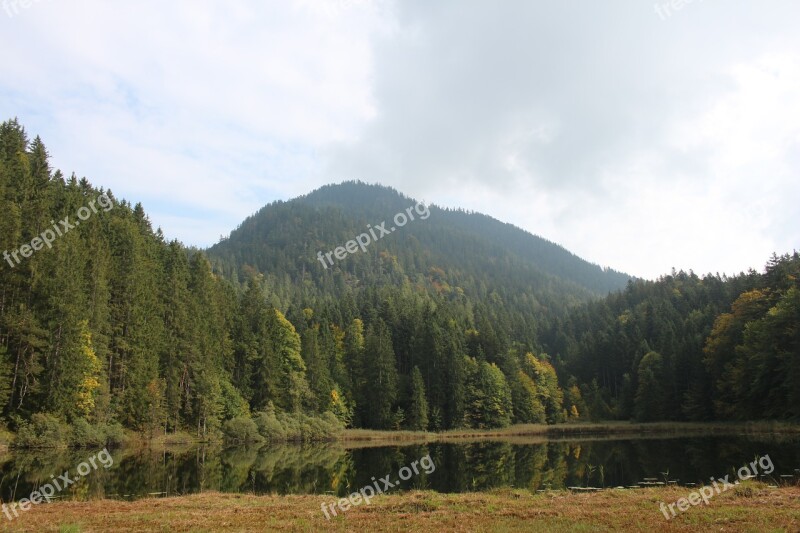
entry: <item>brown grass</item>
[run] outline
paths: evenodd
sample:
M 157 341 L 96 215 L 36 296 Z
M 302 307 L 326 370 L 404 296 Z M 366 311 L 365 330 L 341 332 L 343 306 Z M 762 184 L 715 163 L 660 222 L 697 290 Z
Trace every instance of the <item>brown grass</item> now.
M 800 487 L 772 488 L 753 483 L 751 490 L 733 490 L 714 497 L 708 506 L 693 507 L 668 522 L 659 510 L 659 501 L 670 503 L 688 495 L 689 489 L 678 487 L 631 490 L 612 490 L 596 493 L 551 492 L 538 494 L 509 489 L 490 492 L 452 495 L 429 492 L 415 492 L 378 496 L 370 504 L 353 508 L 330 521 L 326 520 L 320 509 L 321 504 L 331 502 L 333 498 L 322 496 L 263 496 L 211 493 L 175 498 L 142 500 L 131 502 L 105 500 L 89 502 L 64 502 L 37 506 L 10 523 L 3 517 L 0 529 L 12 531 L 110 532 L 291 531 L 410 531 L 430 532 L 593 531 L 800 531 Z
M 538 424 L 521 424 L 504 428 L 480 430 L 473 429 L 438 432 L 386 431 L 355 429 L 345 430 L 339 440 L 343 442 L 348 448 L 359 447 L 371 442 L 396 442 L 412 444 L 432 442 L 510 439 L 516 440 L 534 438 L 545 440 L 564 438 L 627 436 L 651 436 L 707 434 L 800 434 L 800 425 L 788 423 L 766 421 L 759 422 L 731 423 L 727 422 L 705 423 L 693 423 L 671 422 L 647 423 L 613 422 L 603 423 L 577 423 L 550 425 Z

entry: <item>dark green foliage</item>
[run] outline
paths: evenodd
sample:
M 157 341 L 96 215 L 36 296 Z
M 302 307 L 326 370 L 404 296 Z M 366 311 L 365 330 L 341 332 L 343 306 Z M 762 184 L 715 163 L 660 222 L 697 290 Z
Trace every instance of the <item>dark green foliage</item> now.
M 762 275 L 752 272 L 729 278 L 709 275 L 702 279 L 691 273 L 675 272 L 654 282 L 632 281 L 625 290 L 577 309 L 555 323 L 543 339 L 549 351 L 557 356 L 559 373 L 575 374 L 592 417 L 649 420 L 719 420 L 798 419 L 800 343 L 798 339 L 800 274 L 800 255 L 796 253 L 781 257 L 773 256 Z
M 663 400 L 666 394 L 664 368 L 662 356 L 656 352 L 650 351 L 639 361 L 638 372 L 638 387 L 635 399 L 635 418 L 641 422 L 655 421 L 664 419 L 668 415 L 664 411 Z
M 713 385 L 715 415 L 735 419 L 771 418 L 800 418 L 798 386 L 800 374 L 800 261 L 795 255 L 794 260 L 773 258 L 767 269 L 766 279 L 767 285 L 741 294 L 732 305 L 731 312 L 719 315 L 705 345 L 705 363 L 710 372 Z
M 8 358 L 7 350 L 5 346 L 0 345 L 0 410 L 7 405 L 11 394 L 11 385 L 12 365 Z
M 222 415 L 225 420 L 241 417 L 248 416 L 250 412 L 248 402 L 242 396 L 238 390 L 227 380 L 221 380 Z
M 319 334 L 320 324 L 314 324 L 306 328 L 302 336 L 302 354 L 306 365 L 308 381 L 312 396 L 310 400 L 313 411 L 321 412 L 328 409 L 331 399 L 331 394 L 334 389 L 334 383 L 331 378 L 332 346 L 320 346 Z M 312 314 L 309 308 L 308 315 Z
M 406 418 L 407 429 L 425 431 L 428 427 L 428 412 L 429 410 L 426 396 L 424 382 L 419 368 L 415 366 L 412 370 L 408 406 L 408 412 Z
M 361 419 L 367 427 L 382 429 L 391 429 L 395 426 L 394 421 L 395 403 L 398 396 L 398 377 L 394 352 L 388 327 L 380 319 L 375 326 L 369 330 L 365 339 L 363 361 L 364 375 L 369 377 L 364 381 L 360 399 L 357 404 L 361 414 Z

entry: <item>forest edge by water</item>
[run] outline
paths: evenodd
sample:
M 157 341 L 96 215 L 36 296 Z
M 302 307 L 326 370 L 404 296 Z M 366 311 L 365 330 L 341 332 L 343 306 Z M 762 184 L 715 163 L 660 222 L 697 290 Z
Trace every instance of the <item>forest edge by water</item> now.
M 389 431 L 358 429 L 346 429 L 335 432 L 325 439 L 308 439 L 282 440 L 281 443 L 306 442 L 310 440 L 342 443 L 347 447 L 380 446 L 388 443 L 419 444 L 438 442 L 473 441 L 535 437 L 550 439 L 567 437 L 628 436 L 639 437 L 646 436 L 674 436 L 705 435 L 800 434 L 800 424 L 776 421 L 728 422 L 705 423 L 671 422 L 643 423 L 611 421 L 604 423 L 574 423 L 547 425 L 541 424 L 519 424 L 504 428 L 477 430 L 452 430 L 440 432 L 410 431 Z M 154 436 L 133 432 L 125 432 L 118 445 L 140 447 L 198 444 L 213 442 L 225 444 L 224 440 L 211 440 L 197 437 L 185 432 Z M 15 435 L 7 430 L 0 432 L 0 453 L 16 448 L 20 449 L 31 448 L 14 444 Z M 63 445 L 51 447 L 67 447 Z

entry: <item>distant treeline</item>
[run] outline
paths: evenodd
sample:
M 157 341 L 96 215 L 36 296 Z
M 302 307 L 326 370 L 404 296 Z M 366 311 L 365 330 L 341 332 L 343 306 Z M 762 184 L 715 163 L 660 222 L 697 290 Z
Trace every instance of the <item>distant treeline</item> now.
M 654 282 L 632 281 L 625 290 L 577 309 L 555 323 L 545 337 L 544 343 L 549 352 L 558 356 L 558 371 L 577 377 L 593 417 L 602 418 L 634 418 L 641 421 L 668 420 L 704 421 L 711 420 L 798 419 L 800 415 L 800 257 L 796 251 L 792 255 L 772 256 L 763 274 L 752 272 L 729 278 L 709 275 L 703 278 L 682 272 L 675 272 Z

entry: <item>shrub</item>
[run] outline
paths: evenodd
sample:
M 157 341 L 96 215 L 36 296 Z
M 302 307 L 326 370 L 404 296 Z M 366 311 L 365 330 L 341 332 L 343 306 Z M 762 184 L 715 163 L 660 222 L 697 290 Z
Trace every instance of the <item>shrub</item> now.
M 93 447 L 100 446 L 105 444 L 105 434 L 104 427 L 99 425 L 91 425 L 85 418 L 78 418 L 72 422 L 72 431 L 71 444 L 80 447 Z
M 17 434 L 13 447 L 24 448 L 50 448 L 67 446 L 69 441 L 70 433 L 69 427 L 60 419 L 52 414 L 44 413 L 36 413 L 31 418 L 30 422 L 19 420 Z
M 83 418 L 77 418 L 72 423 L 72 431 L 70 445 L 78 447 L 93 447 L 120 444 L 124 441 L 124 430 L 118 422 L 100 423 L 92 424 Z
M 123 443 L 125 439 L 125 435 L 123 427 L 120 423 L 116 422 L 109 422 L 104 425 L 106 441 L 107 444 L 112 445 L 118 445 Z
M 277 442 L 287 440 L 287 436 L 286 431 L 282 424 L 278 421 L 274 411 L 256 413 L 254 420 L 261 436 L 271 442 Z
M 306 442 L 330 440 L 334 440 L 344 428 L 344 424 L 331 412 L 326 412 L 318 416 L 311 416 L 300 413 L 295 414 L 283 413 L 276 413 L 268 407 L 266 411 L 257 413 L 254 419 L 260 434 L 270 442 L 283 442 L 287 441 Z
M 248 417 L 241 416 L 228 420 L 223 425 L 223 432 L 226 442 L 233 444 L 240 444 L 262 442 L 263 438 L 259 432 L 258 427 L 254 421 Z
M 10 432 L 5 425 L 0 422 L 0 446 L 9 445 L 13 440 L 13 433 Z

